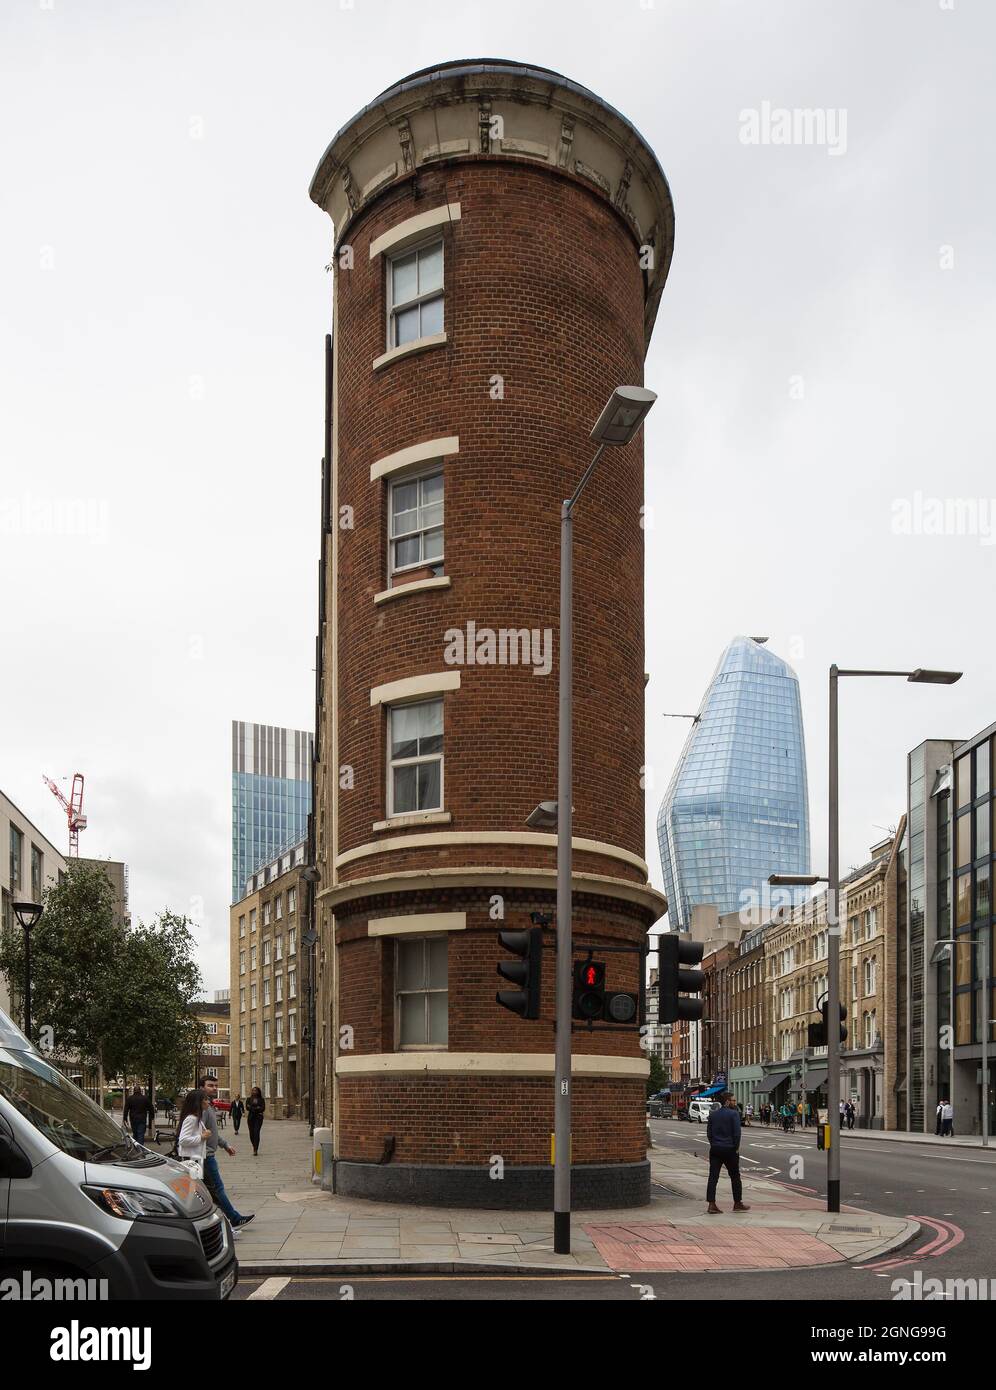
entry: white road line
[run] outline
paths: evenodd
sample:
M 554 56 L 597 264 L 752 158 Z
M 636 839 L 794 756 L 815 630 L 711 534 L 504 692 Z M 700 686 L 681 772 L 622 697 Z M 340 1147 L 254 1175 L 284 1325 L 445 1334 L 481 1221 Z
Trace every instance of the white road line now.
M 249 1295 L 249 1300 L 274 1300 L 291 1281 L 289 1277 L 272 1277 L 265 1280 L 254 1292 Z

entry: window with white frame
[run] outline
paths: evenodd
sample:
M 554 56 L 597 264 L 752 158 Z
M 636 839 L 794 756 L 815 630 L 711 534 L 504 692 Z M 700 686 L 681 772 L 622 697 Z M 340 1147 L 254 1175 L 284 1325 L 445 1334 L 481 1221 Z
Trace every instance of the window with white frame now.
M 257 912 L 256 908 L 251 909 L 249 914 L 250 932 L 255 932 L 257 928 Z
M 289 888 L 287 895 L 287 910 L 289 915 L 296 911 L 296 888 Z
M 244 914 L 239 916 L 239 934 L 240 938 L 244 938 L 246 934 L 246 918 Z
M 871 939 L 877 934 L 877 906 L 871 908 L 867 914 L 866 921 L 866 939 Z
M 277 974 L 275 978 L 275 999 L 276 1003 L 281 1003 L 283 999 L 283 978 L 282 974 Z
M 876 985 L 876 957 L 868 957 L 864 962 L 864 994 L 867 996 L 875 993 Z
M 281 920 L 283 914 L 282 909 L 283 901 L 282 894 L 277 894 L 275 901 L 275 914 L 276 920 Z
M 252 946 L 250 954 L 250 969 L 254 971 L 257 967 L 257 946 Z
M 422 811 L 441 810 L 443 805 L 443 703 L 441 698 L 414 704 L 391 707 L 388 711 L 388 817 Z
M 271 941 L 268 939 L 263 942 L 263 963 L 264 967 L 270 965 L 271 955 Z
M 250 1008 L 255 1009 L 257 1006 L 257 986 L 254 982 L 250 988 Z
M 271 902 L 267 901 L 263 906 L 263 925 L 266 926 L 270 924 L 271 918 Z
M 283 1098 L 283 1069 L 282 1064 L 278 1063 L 275 1066 L 275 1074 L 276 1094 L 277 1098 Z
M 263 1006 L 269 1006 L 271 1001 L 271 993 L 270 980 L 268 977 L 263 980 Z
M 244 1094 L 246 1087 L 246 1068 L 244 1065 L 239 1068 L 240 1088 L 240 1094 Z
M 254 1064 L 251 1068 L 251 1086 L 255 1088 L 258 1084 L 258 1067 Z
M 389 350 L 442 332 L 444 324 L 443 293 L 443 246 L 441 237 L 416 248 L 407 250 L 387 259 L 387 297 L 388 317 L 387 346 Z
M 271 1031 L 270 1020 L 266 1019 L 263 1023 L 263 1046 L 264 1050 L 269 1050 L 271 1045 Z
M 205 1073 L 207 1077 L 217 1080 L 218 1075 L 218 1071 L 216 1067 L 207 1067 Z
M 243 949 L 239 955 L 239 971 L 240 975 L 244 975 L 246 972 L 246 953 Z
M 245 1025 L 240 1025 L 240 1052 L 245 1052 L 246 1048 L 246 1030 Z
M 292 1011 L 288 1016 L 288 1040 L 291 1045 L 296 1044 L 297 1039 L 296 1026 L 296 1013 Z
M 448 1039 L 448 941 L 445 937 L 416 938 L 396 941 L 395 974 L 396 1020 L 396 1047 L 401 1048 L 446 1047 Z
M 240 987 L 240 1012 L 246 1012 L 246 992 L 245 987 Z
M 276 1024 L 276 1032 L 275 1037 L 276 1045 L 278 1048 L 283 1046 L 283 1015 L 278 1015 L 275 1020 Z
M 262 1093 L 265 1098 L 270 1098 L 271 1092 L 270 1087 L 271 1069 L 269 1064 L 264 1064 L 263 1069 L 263 1076 Z
M 251 1050 L 255 1051 L 257 1046 L 257 1025 L 252 1022 L 250 1029 L 250 1046 Z
M 290 999 L 296 998 L 296 970 L 289 970 L 287 975 L 288 997 Z
M 282 960 L 283 954 L 283 936 L 279 936 L 275 938 L 275 960 L 278 962 Z
M 444 552 L 444 491 L 442 469 L 438 468 L 416 476 L 409 476 L 395 480 L 389 486 L 389 573 L 391 578 L 409 569 L 428 566 L 437 574 L 441 572 Z
M 288 932 L 288 955 L 292 956 L 296 954 L 296 929 L 293 929 Z

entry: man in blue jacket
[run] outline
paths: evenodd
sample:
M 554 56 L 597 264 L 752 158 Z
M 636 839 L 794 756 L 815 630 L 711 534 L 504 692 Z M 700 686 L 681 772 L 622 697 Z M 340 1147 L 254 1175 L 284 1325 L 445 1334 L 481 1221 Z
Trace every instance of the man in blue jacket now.
M 723 1166 L 729 1172 L 734 1200 L 734 1211 L 740 1212 L 751 1209 L 741 1200 L 743 1195 L 738 1153 L 741 1136 L 741 1121 L 735 1098 L 731 1093 L 724 1093 L 721 1097 L 721 1106 L 710 1113 L 707 1123 L 707 1136 L 710 1144 L 709 1173 L 707 1188 L 707 1211 L 711 1214 L 722 1213 L 715 1201 L 719 1176 Z

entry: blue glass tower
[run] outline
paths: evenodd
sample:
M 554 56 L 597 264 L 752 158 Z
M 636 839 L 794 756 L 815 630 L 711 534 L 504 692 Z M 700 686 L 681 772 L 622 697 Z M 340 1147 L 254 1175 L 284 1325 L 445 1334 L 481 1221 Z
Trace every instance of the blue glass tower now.
M 313 736 L 307 732 L 234 720 L 232 724 L 232 902 L 240 900 L 245 894 L 247 879 L 259 866 L 276 857 L 283 849 L 302 840 L 307 833 L 307 820 L 312 804 L 311 770 Z
M 797 677 L 789 665 L 764 647 L 762 639 L 738 636 L 726 647 L 706 692 L 658 813 L 658 837 L 671 929 L 688 930 L 694 905 L 715 903 L 720 914 L 742 909 L 750 892 L 759 894 L 770 872 L 810 873 L 810 854 L 807 779 L 802 717 Z

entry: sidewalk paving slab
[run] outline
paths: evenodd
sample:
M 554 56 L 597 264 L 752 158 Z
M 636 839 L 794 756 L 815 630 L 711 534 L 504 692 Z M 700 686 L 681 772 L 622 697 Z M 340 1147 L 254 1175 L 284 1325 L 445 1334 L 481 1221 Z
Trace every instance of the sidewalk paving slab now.
M 702 1272 L 801 1268 L 860 1262 L 900 1248 L 918 1234 L 919 1223 L 851 1208 L 829 1216 L 818 1197 L 767 1178 L 744 1176 L 745 1198 L 752 1210 L 734 1214 L 727 1190 L 723 1216 L 708 1216 L 704 1204 L 705 1162 L 684 1151 L 651 1149 L 652 1199 L 648 1206 L 629 1210 L 574 1212 L 570 1256 L 553 1252 L 552 1213 L 404 1206 L 330 1194 L 311 1184 L 312 1152 L 306 1122 L 286 1120 L 266 1123 L 260 1160 L 246 1159 L 244 1145 L 234 1159 L 222 1154 L 223 1178 L 236 1208 L 257 1213 L 255 1221 L 238 1237 L 237 1248 L 243 1277 L 293 1273 L 344 1276 L 350 1272 L 470 1273 L 497 1268 L 595 1273 Z

